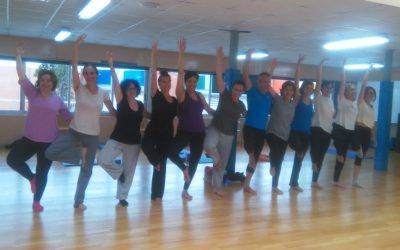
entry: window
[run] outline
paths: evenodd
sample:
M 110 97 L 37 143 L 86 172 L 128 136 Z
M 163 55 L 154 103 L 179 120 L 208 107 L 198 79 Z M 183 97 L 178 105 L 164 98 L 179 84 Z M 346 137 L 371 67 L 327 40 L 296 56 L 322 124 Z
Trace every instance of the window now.
M 18 77 L 16 71 L 16 65 L 15 60 L 0 60 L 0 79 L 2 86 L 2 90 L 0 96 L 0 111 L 19 111 L 20 109 L 21 89 L 18 83 Z

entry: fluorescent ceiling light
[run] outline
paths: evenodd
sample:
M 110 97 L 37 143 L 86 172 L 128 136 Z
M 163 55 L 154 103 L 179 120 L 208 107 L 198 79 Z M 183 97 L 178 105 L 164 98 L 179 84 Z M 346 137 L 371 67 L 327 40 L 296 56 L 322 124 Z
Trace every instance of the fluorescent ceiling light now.
M 400 7 L 400 1 L 398 0 L 366 0 L 366 1 L 380 4 L 392 6 L 396 7 Z
M 267 52 L 263 51 L 255 51 L 251 54 L 251 58 L 254 59 L 262 59 L 267 57 L 270 55 Z M 237 55 L 237 60 L 244 60 L 246 58 L 246 54 L 242 53 L 241 53 Z
M 365 70 L 370 68 L 371 64 L 347 64 L 343 67 L 347 70 Z M 376 69 L 384 67 L 384 65 L 380 64 L 372 64 L 372 68 Z
M 353 39 L 337 41 L 327 43 L 322 47 L 328 50 L 337 50 L 355 48 L 359 48 L 377 45 L 383 44 L 388 42 L 389 41 L 387 38 L 383 37 L 375 36 L 377 37 L 369 37 Z
M 89 19 L 96 15 L 98 13 L 110 3 L 110 0 L 90 0 L 90 1 L 78 14 L 80 19 Z
M 55 41 L 59 42 L 64 40 L 70 36 L 71 35 L 71 31 L 67 29 L 61 29 L 58 33 L 54 39 L 55 39 Z

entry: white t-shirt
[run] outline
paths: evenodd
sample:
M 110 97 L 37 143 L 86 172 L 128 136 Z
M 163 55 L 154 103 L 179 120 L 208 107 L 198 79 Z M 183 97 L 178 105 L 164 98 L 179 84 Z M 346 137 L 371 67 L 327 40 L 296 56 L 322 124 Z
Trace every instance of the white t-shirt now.
M 329 133 L 331 133 L 333 125 L 333 118 L 335 111 L 334 105 L 332 100 L 330 97 L 322 96 L 324 95 L 320 95 L 315 98 L 314 103 L 314 109 L 315 111 L 312 120 L 312 127 L 319 127 L 325 131 Z
M 373 128 L 375 123 L 375 113 L 374 109 L 363 100 L 360 104 L 358 108 L 359 108 L 357 118 L 357 120 L 355 121 L 363 123 L 365 125 L 370 128 Z
M 344 98 L 338 99 L 337 109 L 338 109 L 335 121 L 335 123 L 343 127 L 348 130 L 354 130 L 355 128 L 355 124 L 358 112 L 357 101 L 346 100 L 348 99 Z
M 75 92 L 76 96 L 76 103 L 74 116 L 71 122 L 70 127 L 78 132 L 85 134 L 92 135 L 100 135 L 100 124 L 99 119 L 102 108 L 105 101 L 110 100 L 108 93 L 104 89 L 98 88 L 98 94 L 91 94 L 85 86 L 81 85 Z

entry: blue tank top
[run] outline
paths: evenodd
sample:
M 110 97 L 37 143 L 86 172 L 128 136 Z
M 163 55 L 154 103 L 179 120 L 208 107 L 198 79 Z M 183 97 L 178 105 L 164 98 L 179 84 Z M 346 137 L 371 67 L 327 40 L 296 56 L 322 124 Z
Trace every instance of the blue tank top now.
M 311 130 L 311 124 L 313 113 L 313 107 L 312 103 L 311 103 L 307 105 L 301 100 L 300 100 L 296 107 L 295 112 L 294 118 L 291 125 L 291 129 L 295 131 L 303 133 L 310 134 Z
M 184 102 L 178 104 L 178 116 L 179 120 L 178 125 L 178 130 L 188 132 L 203 132 L 205 129 L 202 113 L 204 108 L 202 103 L 198 92 L 196 92 L 197 100 L 192 99 L 186 90 Z

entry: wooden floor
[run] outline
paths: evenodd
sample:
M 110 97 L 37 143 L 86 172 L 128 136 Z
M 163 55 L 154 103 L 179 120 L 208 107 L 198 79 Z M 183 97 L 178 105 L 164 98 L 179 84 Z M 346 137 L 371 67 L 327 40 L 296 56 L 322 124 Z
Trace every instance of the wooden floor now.
M 135 176 L 129 199 L 130 204 L 128 208 L 117 207 L 115 198 L 116 184 L 100 167 L 96 166 L 86 194 L 85 204 L 89 207 L 85 212 L 75 211 L 72 207 L 74 193 L 79 167 L 63 167 L 60 163 L 55 163 L 49 174 L 49 181 L 42 201 L 45 211 L 39 214 L 33 212 L 31 208 L 32 197 L 28 181 L 15 173 L 5 164 L 5 156 L 7 152 L 3 150 L 0 154 L 0 249 L 207 249 L 400 249 L 400 154 L 391 152 L 388 172 L 373 171 L 372 160 L 366 160 L 359 180 L 365 189 L 354 189 L 350 187 L 351 165 L 348 161 L 340 180 L 348 187 L 344 189 L 333 188 L 330 184 L 333 173 L 333 155 L 328 155 L 319 182 L 325 187 L 320 192 L 310 189 L 311 171 L 309 156 L 305 159 L 300 177 L 300 184 L 305 190 L 301 193 L 289 193 L 288 188 L 293 153 L 289 152 L 286 156 L 280 180 L 280 185 L 285 194 L 278 196 L 271 194 L 271 178 L 268 173 L 269 163 L 259 164 L 252 183 L 259 193 L 255 196 L 243 194 L 241 183 L 231 183 L 226 187 L 227 195 L 223 199 L 214 197 L 209 186 L 203 182 L 204 165 L 200 165 L 190 190 L 194 198 L 192 202 L 183 202 L 180 197 L 183 179 L 178 167 L 168 164 L 166 190 L 163 202 L 150 202 L 150 193 L 151 169 L 142 154 Z M 236 171 L 244 171 L 247 159 L 245 153 L 239 149 Z

